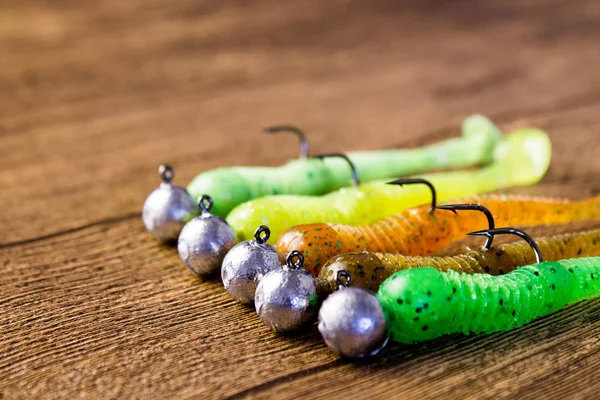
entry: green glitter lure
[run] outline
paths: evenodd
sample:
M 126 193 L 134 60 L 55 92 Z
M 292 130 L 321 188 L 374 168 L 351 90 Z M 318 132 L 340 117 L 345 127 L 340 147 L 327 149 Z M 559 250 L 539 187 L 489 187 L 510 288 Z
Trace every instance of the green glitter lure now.
M 401 343 L 412 343 L 434 339 L 443 335 L 455 333 L 489 333 L 508 330 L 520 327 L 536 318 L 549 314 L 569 304 L 600 296 L 600 257 L 589 257 L 549 262 L 543 262 L 523 267 L 502 276 L 492 276 L 485 274 L 463 274 L 452 271 L 441 272 L 430 267 L 400 271 L 386 280 L 379 289 L 377 296 L 385 312 L 391 339 Z M 503 228 L 487 232 L 494 233 L 508 230 Z

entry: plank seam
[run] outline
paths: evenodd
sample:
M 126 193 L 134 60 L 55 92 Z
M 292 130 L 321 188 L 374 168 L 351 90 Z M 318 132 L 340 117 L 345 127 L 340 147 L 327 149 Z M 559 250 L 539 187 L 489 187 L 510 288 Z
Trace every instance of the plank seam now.
M 12 242 L 0 243 L 0 249 L 15 247 L 20 245 L 32 243 L 64 235 L 81 231 L 92 227 L 116 223 L 135 218 L 141 217 L 141 212 L 136 212 L 114 217 L 113 217 L 91 222 L 87 224 L 55 232 L 40 236 L 17 241 Z

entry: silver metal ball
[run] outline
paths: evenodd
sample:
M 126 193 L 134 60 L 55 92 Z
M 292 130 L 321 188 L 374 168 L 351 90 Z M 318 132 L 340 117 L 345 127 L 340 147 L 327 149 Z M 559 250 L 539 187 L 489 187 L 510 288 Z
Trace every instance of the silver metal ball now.
M 290 268 L 288 260 L 288 266 L 269 272 L 259 281 L 255 295 L 255 305 L 256 311 L 261 320 L 273 330 L 286 333 L 296 330 L 312 320 L 316 314 L 318 307 L 317 290 L 314 278 L 303 270 L 295 266 Z
M 195 202 L 186 190 L 182 187 L 171 184 L 170 182 L 174 174 L 173 169 L 167 165 L 161 165 L 159 172 L 163 181 L 161 185 L 149 195 L 144 203 L 142 217 L 147 230 L 156 238 L 164 242 L 177 240 L 179 234 L 185 223 L 192 219 L 198 212 L 198 208 Z
M 383 310 L 376 296 L 367 290 L 357 287 L 344 287 L 329 296 L 322 304 L 319 313 L 319 321 L 318 328 L 327 346 L 333 351 L 345 357 L 357 358 L 375 354 L 384 347 L 388 340 L 386 323 Z
M 237 244 L 228 252 L 223 261 L 221 269 L 221 275 L 224 287 L 232 297 L 244 304 L 249 304 L 254 302 L 255 292 L 259 281 L 264 275 L 273 270 L 281 268 L 281 264 L 276 248 L 266 243 L 269 235 L 260 236 L 264 233 L 268 232 L 268 227 L 262 226 L 257 229 L 254 240 L 245 241 Z
M 235 244 L 235 236 L 232 230 L 224 220 L 209 213 L 210 207 L 206 208 L 202 205 L 202 201 L 206 198 L 211 199 L 207 196 L 203 196 L 200 201 L 202 211 L 201 215 L 193 219 L 184 226 L 179 236 L 178 245 L 178 253 L 188 269 L 201 276 L 213 274 L 218 271 L 224 258 L 227 253 Z

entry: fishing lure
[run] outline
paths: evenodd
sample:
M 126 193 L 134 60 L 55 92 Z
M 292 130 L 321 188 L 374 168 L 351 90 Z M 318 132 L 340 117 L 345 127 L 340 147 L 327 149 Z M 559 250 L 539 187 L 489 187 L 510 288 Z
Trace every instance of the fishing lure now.
M 511 227 L 475 233 L 489 236 L 501 233 L 513 233 L 525 238 L 533 246 L 538 263 L 519 268 L 503 276 L 493 276 L 486 274 L 462 274 L 453 270 L 443 272 L 431 267 L 425 267 L 400 271 L 394 274 L 383 283 L 376 295 L 364 289 L 356 287 L 341 288 L 325 300 L 319 312 L 319 329 L 328 347 L 340 354 L 349 357 L 360 357 L 377 353 L 385 344 L 388 338 L 406 344 L 430 340 L 452 333 L 489 333 L 513 329 L 521 326 L 536 318 L 553 312 L 568 304 L 600 296 L 600 257 L 581 258 L 542 263 L 542 256 L 534 241 L 523 232 Z M 340 286 L 352 276 L 347 271 L 340 271 Z
M 463 254 L 445 257 L 429 256 L 407 256 L 396 254 L 388 254 L 364 252 L 339 255 L 330 260 L 319 273 L 318 280 L 321 286 L 325 281 L 327 287 L 322 289 L 327 292 L 332 292 L 338 288 L 337 275 L 339 271 L 347 271 L 353 276 L 352 285 L 364 288 L 375 292 L 385 280 L 398 271 L 428 266 L 432 267 L 442 272 L 453 270 L 457 272 L 470 274 L 483 273 L 494 275 L 503 275 L 515 269 L 535 262 L 535 254 L 527 244 L 522 242 L 516 242 L 494 247 L 485 247 L 474 250 L 470 250 Z M 545 260 L 552 261 L 571 258 L 594 256 L 600 256 L 600 230 L 587 231 L 546 237 L 538 239 L 537 243 Z
M 340 254 L 364 251 L 382 253 L 395 253 L 407 256 L 416 255 L 429 255 L 461 238 L 468 232 L 479 229 L 485 224 L 485 218 L 479 213 L 456 213 L 457 210 L 478 209 L 478 204 L 489 210 L 488 222 L 492 214 L 498 217 L 496 219 L 499 226 L 557 224 L 600 218 L 600 196 L 581 201 L 501 195 L 475 196 L 460 200 L 472 204 L 436 206 L 435 189 L 430 185 L 433 195 L 432 208 L 426 206 L 410 209 L 366 226 L 354 226 L 322 223 L 301 225 L 290 228 L 280 236 L 276 245 L 277 250 L 284 253 L 293 248 L 304 253 L 305 259 L 305 269 L 316 276 L 321 268 L 327 261 Z M 436 211 L 436 209 L 454 210 L 454 214 Z
M 376 181 L 347 188 L 321 196 L 297 196 L 289 195 L 269 196 L 241 204 L 230 213 L 227 220 L 240 241 L 251 237 L 256 226 L 269 225 L 273 237 L 278 237 L 288 227 L 304 223 L 327 222 L 355 225 L 367 224 L 397 214 L 405 209 L 425 203 L 429 197 L 424 187 L 412 186 L 400 190 L 381 181 Z M 533 184 L 541 179 L 548 167 L 551 154 L 550 142 L 546 133 L 537 129 L 522 129 L 508 136 L 496 147 L 495 162 L 481 169 L 474 171 L 459 171 L 431 174 L 422 177 L 435 184 L 439 197 L 444 199 L 486 192 L 509 186 Z
M 340 160 L 333 159 L 323 162 L 308 158 L 308 145 L 303 133 L 298 128 L 291 126 L 276 126 L 265 129 L 267 133 L 291 132 L 297 135 L 301 144 L 300 159 L 291 161 L 280 167 L 231 167 L 215 169 L 201 173 L 192 180 L 187 189 L 194 199 L 208 193 L 215 201 L 213 214 L 225 218 L 234 207 L 247 201 L 270 195 L 284 194 L 305 195 L 321 195 L 348 185 L 350 177 L 349 172 Z M 484 116 L 474 115 L 465 119 L 462 125 L 462 138 L 457 138 L 415 149 L 403 149 L 351 152 L 347 154 L 355 164 L 364 182 L 385 178 L 403 176 L 438 169 L 455 169 L 490 163 L 496 145 L 503 140 L 503 136 L 496 126 Z
M 502 276 L 492 276 L 484 274 L 462 274 L 451 270 L 443 272 L 428 267 L 402 271 L 393 275 L 380 287 L 377 296 L 386 313 L 391 339 L 401 343 L 411 343 L 433 339 L 444 335 L 458 332 L 469 333 L 489 333 L 517 328 L 536 318 L 553 312 L 568 304 L 600 296 L 600 256 L 549 262 L 543 262 L 523 267 Z M 502 229 L 488 232 L 494 234 L 508 231 Z

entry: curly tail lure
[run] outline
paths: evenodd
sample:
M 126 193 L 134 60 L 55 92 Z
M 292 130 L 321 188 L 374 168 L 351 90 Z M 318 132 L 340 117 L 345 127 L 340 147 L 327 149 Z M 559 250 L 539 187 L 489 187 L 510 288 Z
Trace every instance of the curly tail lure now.
M 406 256 L 430 254 L 449 245 L 471 231 L 481 229 L 486 223 L 486 218 L 480 213 L 455 212 L 459 210 L 476 210 L 483 207 L 496 217 L 496 221 L 499 226 L 557 224 L 600 218 L 600 196 L 580 201 L 500 195 L 475 196 L 460 200 L 472 204 L 456 205 L 443 205 L 435 208 L 454 211 L 454 213 L 432 210 L 428 205 L 408 210 L 365 226 L 356 226 L 322 223 L 295 226 L 282 233 L 275 247 L 281 252 L 288 252 L 292 249 L 301 251 L 305 256 L 305 269 L 316 276 L 323 265 L 337 255 L 362 251 L 401 254 Z
M 276 126 L 265 129 L 267 133 L 291 132 L 297 135 L 301 144 L 300 158 L 289 162 L 281 167 L 232 167 L 215 169 L 201 173 L 192 180 L 187 189 L 193 198 L 209 193 L 215 202 L 213 214 L 225 218 L 233 208 L 242 203 L 265 196 L 281 194 L 306 195 L 321 195 L 348 185 L 350 178 L 349 172 L 342 161 L 333 159 L 322 162 L 308 158 L 308 145 L 303 133 L 298 128 L 291 126 Z M 405 149 L 351 152 L 348 154 L 364 181 L 409 175 L 435 169 L 457 169 L 491 162 L 496 145 L 503 140 L 503 136 L 496 126 L 484 116 L 474 115 L 465 119 L 462 125 L 462 137 L 415 149 Z
M 397 272 L 384 282 L 376 295 L 386 313 L 391 339 L 401 343 L 411 343 L 429 340 L 451 333 L 489 333 L 517 328 L 536 318 L 552 313 L 568 304 L 600 296 L 600 256 L 540 263 L 526 266 L 502 276 L 492 276 L 484 274 L 462 274 L 452 270 L 442 272 L 430 267 L 413 269 Z
M 504 275 L 519 267 L 534 263 L 536 259 L 534 251 L 524 242 L 515 242 L 494 247 L 471 250 L 459 255 L 446 257 L 430 256 L 407 256 L 396 254 L 372 253 L 367 252 L 346 254 L 336 256 L 325 265 L 318 275 L 320 283 L 325 282 L 327 287 L 322 289 L 328 293 L 338 288 L 337 275 L 339 271 L 347 271 L 353 276 L 352 285 L 364 288 L 374 292 L 378 290 L 382 283 L 396 272 L 428 266 L 432 267 L 442 272 L 453 271 L 470 274 L 482 273 L 494 275 Z M 537 242 L 544 260 L 551 261 L 581 257 L 600 256 L 600 230 L 587 231 L 540 238 Z
M 426 189 L 420 186 L 412 186 L 401 189 L 385 184 L 382 180 L 344 189 L 321 196 L 297 196 L 289 195 L 269 196 L 241 204 L 228 215 L 227 221 L 237 234 L 239 240 L 251 238 L 256 226 L 268 225 L 274 237 L 278 237 L 288 227 L 304 223 L 327 222 L 354 225 L 368 224 L 398 213 L 404 210 L 427 202 L 430 196 Z M 422 177 L 435 185 L 438 196 L 443 199 L 472 195 L 490 191 L 509 186 L 528 185 L 539 181 L 547 169 L 551 155 L 549 138 L 543 131 L 536 129 L 522 129 L 508 136 L 496 147 L 493 163 L 479 170 L 473 171 L 458 171 L 426 175 Z
M 361 357 L 375 354 L 384 347 L 388 339 L 407 344 L 430 340 L 452 333 L 490 333 L 518 328 L 534 319 L 551 313 L 571 303 L 600 296 L 600 256 L 557 261 L 542 261 L 542 256 L 534 241 L 523 232 L 512 228 L 504 228 L 477 233 L 492 236 L 499 233 L 513 233 L 525 238 L 534 247 L 537 263 L 517 269 L 505 275 L 495 276 L 484 274 L 464 274 L 453 270 L 441 271 L 431 267 L 416 268 L 396 272 L 383 283 L 376 295 L 364 289 L 356 287 L 344 287 L 351 283 L 352 275 L 347 271 L 338 271 L 340 289 L 328 297 L 323 303 L 319 313 L 319 330 L 329 348 L 345 357 Z

